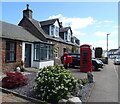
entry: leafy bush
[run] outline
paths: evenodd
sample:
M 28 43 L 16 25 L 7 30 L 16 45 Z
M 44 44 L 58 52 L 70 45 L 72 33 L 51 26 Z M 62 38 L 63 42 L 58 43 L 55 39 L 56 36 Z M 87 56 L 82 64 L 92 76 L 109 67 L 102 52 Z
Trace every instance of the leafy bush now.
M 82 83 L 82 85 L 86 85 L 84 84 L 88 83 L 88 79 L 86 78 L 82 79 L 80 79 Z
M 27 78 L 23 78 L 25 77 L 21 74 L 23 73 L 18 72 L 12 73 L 14 72 L 6 72 L 5 75 L 6 73 L 6 78 L 5 76 L 2 80 L 2 87 L 6 88 L 11 89 L 23 86 L 27 84 L 28 79 Z
M 78 82 L 77 79 L 74 78 L 70 72 L 70 71 L 64 69 L 64 67 L 57 65 L 55 67 L 49 66 L 50 67 L 45 67 L 41 69 L 40 70 L 37 75 L 36 79 L 35 80 L 37 84 L 35 88 L 36 92 L 37 92 L 37 96 L 42 100 L 48 101 L 48 102 L 52 103 L 56 103 L 61 99 L 66 97 L 66 95 L 73 94 L 71 93 L 76 91 Z

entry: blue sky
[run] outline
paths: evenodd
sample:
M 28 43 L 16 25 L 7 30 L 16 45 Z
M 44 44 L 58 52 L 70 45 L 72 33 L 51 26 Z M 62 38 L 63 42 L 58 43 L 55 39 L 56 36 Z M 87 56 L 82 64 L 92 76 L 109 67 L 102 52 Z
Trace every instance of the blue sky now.
M 17 25 L 22 18 L 23 14 L 22 12 L 25 8 L 26 10 L 26 4 L 30 4 L 30 8 L 33 12 L 33 18 L 39 21 L 45 20 L 53 18 L 58 18 L 61 20 L 59 21 L 63 23 L 63 26 L 71 26 L 71 27 L 73 31 L 73 35 L 80 39 L 81 44 L 89 44 L 93 46 L 94 47 L 103 47 L 104 51 L 106 48 L 106 34 L 110 33 L 109 38 L 109 49 L 116 48 L 118 48 L 118 3 L 116 2 L 15 2 L 2 2 L 2 20 Z

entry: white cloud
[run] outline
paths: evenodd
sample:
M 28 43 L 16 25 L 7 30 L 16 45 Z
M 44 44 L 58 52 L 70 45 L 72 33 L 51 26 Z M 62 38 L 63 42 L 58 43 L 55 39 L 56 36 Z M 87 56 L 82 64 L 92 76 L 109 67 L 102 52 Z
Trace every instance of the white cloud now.
M 102 24 L 102 21 L 98 21 L 100 22 L 97 22 L 97 24 Z
M 113 26 L 113 28 L 118 28 L 118 26 Z
M 81 36 L 85 36 L 86 34 L 87 33 L 83 33 L 78 30 L 73 30 L 73 35 L 78 37 Z
M 96 28 L 100 28 L 102 26 L 98 25 L 97 24 Z
M 113 21 L 112 20 L 108 20 L 100 21 L 96 20 L 95 23 L 99 25 L 101 24 L 104 25 L 109 23 L 113 23 Z
M 109 20 L 106 20 L 102 22 L 108 23 L 112 23 L 114 21 Z
M 76 17 L 65 17 L 61 14 L 57 14 L 59 15 L 54 15 L 49 17 L 49 19 L 58 18 L 59 18 L 60 22 L 62 22 L 62 23 L 64 27 L 69 26 L 71 26 L 72 30 L 74 35 L 79 35 L 77 34 L 81 35 L 85 35 L 85 33 L 81 33 L 80 30 L 81 29 L 85 28 L 90 25 L 93 24 L 94 24 L 94 19 L 91 17 L 82 18 Z
M 101 37 L 106 37 L 107 34 L 110 34 L 110 36 L 114 36 L 112 35 L 117 36 L 118 35 L 118 31 L 114 31 L 110 33 L 106 32 L 102 32 L 98 31 L 99 32 L 95 32 L 94 35 L 94 36 Z
M 102 47 L 104 51 L 105 50 L 107 49 L 107 41 L 105 40 L 101 40 L 96 42 L 91 42 L 92 46 L 95 47 Z M 113 40 L 108 40 L 108 50 L 113 49 L 119 48 L 118 47 L 118 42 Z
M 50 16 L 49 19 L 58 18 L 59 18 L 60 22 L 62 22 L 62 23 L 64 27 L 69 26 L 71 26 L 73 33 L 74 36 L 78 37 L 87 35 L 87 31 L 86 33 L 82 33 L 80 30 L 84 28 L 86 28 L 91 25 L 95 25 L 96 28 L 105 27 L 107 25 L 109 24 L 107 23 L 112 23 L 113 21 L 108 20 L 100 21 L 96 20 L 92 17 L 81 18 L 77 17 L 66 17 L 61 14 L 57 14 L 57 15 Z M 100 38 L 100 36 L 102 40 L 96 41 L 98 40 L 94 41 L 96 40 L 90 42 L 89 39 L 86 43 L 84 40 L 80 40 L 80 44 L 82 45 L 83 44 L 89 44 L 93 46 L 91 47 L 101 47 L 105 50 L 106 50 L 106 36 L 108 33 L 109 32 L 101 31 L 96 31 L 95 34 L 94 32 L 92 36 L 91 34 L 91 39 L 93 35 L 94 37 L 92 38 Z M 113 49 L 118 47 L 117 41 L 112 40 L 111 41 L 109 37 L 109 45 L 108 43 L 109 47 L 107 48 L 112 49 Z M 117 31 L 114 31 L 110 33 L 110 36 L 116 35 L 118 34 Z M 117 28 L 115 25 L 114 28 Z M 105 40 L 103 40 L 104 38 Z
M 109 34 L 111 35 L 118 35 L 118 31 L 114 31 Z
M 87 42 L 82 40 L 80 41 L 80 45 L 87 44 L 88 44 L 95 48 L 96 47 L 102 47 L 103 50 L 107 50 L 107 40 L 103 40 L 95 41 L 89 42 L 91 41 L 88 42 L 87 40 Z M 117 49 L 118 47 L 118 42 L 110 39 L 108 41 L 108 50 L 113 49 Z
M 101 37 L 105 37 L 107 35 L 105 34 L 109 34 L 107 32 L 103 32 L 97 31 L 99 32 L 95 32 L 94 35 L 95 36 Z
M 62 14 L 58 14 L 58 15 L 51 16 L 47 19 L 59 18 L 63 17 L 62 16 Z
M 76 18 L 72 17 L 74 18 L 61 18 L 61 22 L 62 21 L 64 25 L 66 25 L 70 24 L 73 30 L 74 29 L 78 29 L 85 28 L 89 25 L 93 24 L 94 19 L 92 17 L 82 18 Z

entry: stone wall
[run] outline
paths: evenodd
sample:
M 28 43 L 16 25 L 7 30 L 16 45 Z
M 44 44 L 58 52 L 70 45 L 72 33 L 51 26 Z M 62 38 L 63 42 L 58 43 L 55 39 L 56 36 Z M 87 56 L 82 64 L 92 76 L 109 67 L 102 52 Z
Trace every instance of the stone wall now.
M 56 64 L 61 64 L 61 60 L 60 59 L 61 57 L 64 53 L 64 48 L 69 48 L 69 52 L 72 52 L 72 45 L 59 42 L 51 40 L 48 41 L 51 42 L 56 45 L 53 46 L 56 47 L 60 48 L 59 49 L 59 57 L 58 58 L 54 58 L 55 65 Z
M 2 71 L 2 39 L 0 37 L 0 74 Z

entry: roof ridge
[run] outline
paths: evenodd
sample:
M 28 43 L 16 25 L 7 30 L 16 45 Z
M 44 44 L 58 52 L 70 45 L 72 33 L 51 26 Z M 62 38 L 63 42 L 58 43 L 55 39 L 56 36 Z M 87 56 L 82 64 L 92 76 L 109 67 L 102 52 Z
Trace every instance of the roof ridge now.
M 14 24 L 4 21 L 1 21 L 0 19 L 0 22 L 2 22 L 12 25 L 22 28 L 24 27 Z
M 54 18 L 52 19 L 48 19 L 41 21 L 38 22 L 43 22 L 53 20 L 58 20 L 60 18 Z

